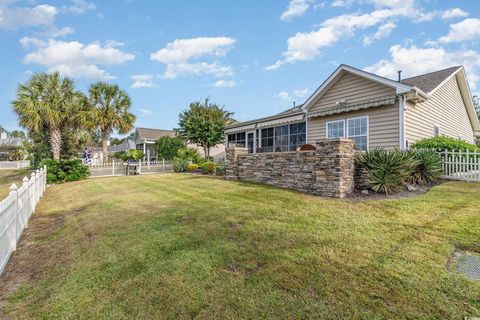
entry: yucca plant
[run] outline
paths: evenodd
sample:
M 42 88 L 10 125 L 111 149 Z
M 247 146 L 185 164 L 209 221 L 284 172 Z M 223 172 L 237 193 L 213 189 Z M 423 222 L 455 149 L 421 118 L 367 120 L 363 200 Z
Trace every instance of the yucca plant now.
M 407 180 L 410 183 L 422 185 L 433 182 L 437 180 L 441 177 L 442 173 L 441 160 L 439 156 L 436 152 L 427 150 L 418 149 L 416 150 L 410 150 L 409 153 L 411 157 L 414 161 L 414 165 L 410 174 Z
M 387 150 L 378 148 L 362 153 L 358 154 L 356 161 L 357 165 L 366 169 L 367 173 L 367 179 L 366 186 L 376 192 L 381 192 L 387 194 L 397 190 L 402 187 L 403 183 L 406 181 L 415 165 L 415 161 L 408 153 L 397 150 Z

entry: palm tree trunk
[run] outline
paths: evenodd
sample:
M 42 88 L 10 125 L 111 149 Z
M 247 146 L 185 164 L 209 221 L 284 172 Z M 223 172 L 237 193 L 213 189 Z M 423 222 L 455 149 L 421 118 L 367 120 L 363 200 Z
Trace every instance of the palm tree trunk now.
M 108 147 L 107 143 L 108 135 L 107 133 L 102 131 L 102 139 L 103 157 L 103 161 L 106 162 L 108 161 Z
M 58 128 L 52 128 L 50 138 L 50 146 L 52 154 L 54 160 L 60 160 L 60 153 L 62 141 L 62 134 L 60 129 Z

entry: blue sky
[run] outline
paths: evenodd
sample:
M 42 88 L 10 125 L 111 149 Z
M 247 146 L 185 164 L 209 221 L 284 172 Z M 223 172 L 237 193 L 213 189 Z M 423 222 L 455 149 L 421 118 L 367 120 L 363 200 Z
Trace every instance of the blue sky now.
M 237 120 L 245 120 L 273 114 L 290 107 L 294 101 L 301 104 L 339 64 L 343 63 L 394 78 L 396 71 L 401 69 L 405 77 L 461 64 L 465 65 L 473 92 L 480 92 L 480 1 L 466 0 L 449 1 L 445 0 L 244 0 L 240 1 L 222 0 L 185 1 L 177 0 L 63 0 L 32 0 L 28 1 L 0 0 L 0 124 L 10 130 L 17 128 L 16 116 L 11 112 L 10 101 L 14 99 L 17 83 L 26 81 L 32 72 L 58 70 L 64 75 L 74 78 L 77 88 L 85 92 L 90 83 L 101 80 L 116 82 L 131 95 L 133 112 L 137 115 L 137 126 L 168 129 L 176 127 L 179 112 L 187 108 L 190 102 L 208 97 L 234 113 Z

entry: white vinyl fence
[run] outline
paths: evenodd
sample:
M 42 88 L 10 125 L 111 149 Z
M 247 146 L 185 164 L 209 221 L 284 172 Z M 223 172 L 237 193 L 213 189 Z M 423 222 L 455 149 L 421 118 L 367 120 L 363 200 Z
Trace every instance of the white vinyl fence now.
M 96 163 L 88 165 L 90 172 L 90 177 L 109 176 L 119 176 L 124 175 L 156 173 L 171 172 L 173 171 L 173 162 L 169 161 L 160 160 L 156 161 L 144 161 L 140 160 L 136 162 L 129 162 L 117 161 L 113 160 L 113 161 L 105 163 Z
M 25 228 L 27 228 L 29 219 L 35 210 L 37 204 L 44 193 L 46 186 L 47 169 L 45 167 L 32 173 L 30 179 L 24 177 L 22 186 L 18 188 L 15 183 L 11 185 L 9 194 L 4 200 L 0 202 L 0 274 L 2 273 L 13 251 L 16 251 L 16 246 Z
M 0 169 L 19 169 L 26 168 L 30 167 L 30 161 L 28 160 L 20 160 L 16 161 L 0 161 Z
M 446 150 L 439 152 L 439 154 L 442 160 L 443 178 L 448 179 L 465 181 L 469 181 L 480 182 L 480 152 L 464 151 L 460 150 L 456 151 L 450 151 Z

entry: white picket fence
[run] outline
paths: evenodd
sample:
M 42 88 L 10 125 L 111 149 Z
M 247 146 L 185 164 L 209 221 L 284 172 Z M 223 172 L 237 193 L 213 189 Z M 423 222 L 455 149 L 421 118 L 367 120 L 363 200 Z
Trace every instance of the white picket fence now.
M 105 176 L 113 176 L 126 175 L 128 165 L 136 167 L 136 173 L 140 174 L 173 172 L 173 162 L 169 161 L 162 160 L 152 161 L 146 161 L 140 160 L 136 162 L 132 162 L 128 163 L 127 162 L 119 161 L 112 160 L 111 162 L 99 163 L 93 163 L 88 165 L 90 172 L 90 176 L 94 177 Z
M 4 200 L 0 202 L 0 274 L 2 273 L 13 251 L 16 251 L 16 246 L 25 228 L 27 228 L 29 219 L 35 210 L 37 204 L 44 193 L 46 186 L 47 168 L 45 167 L 32 173 L 30 178 L 24 177 L 22 186 L 18 188 L 16 184 L 11 185 L 9 194 Z
M 464 181 L 469 181 L 480 182 L 480 152 L 462 151 L 463 150 L 450 151 L 446 150 L 438 152 L 442 160 L 443 178 L 448 179 Z

